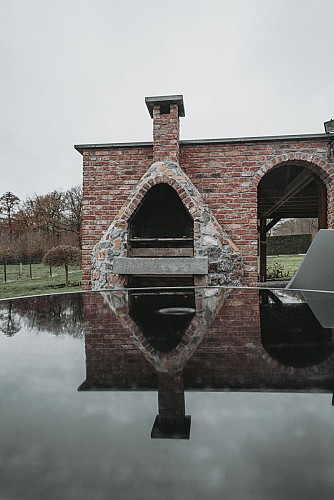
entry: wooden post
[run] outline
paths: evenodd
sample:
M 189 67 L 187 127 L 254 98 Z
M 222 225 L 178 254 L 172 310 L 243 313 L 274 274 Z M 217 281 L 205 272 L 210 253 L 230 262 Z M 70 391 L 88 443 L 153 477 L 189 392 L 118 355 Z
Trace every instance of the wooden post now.
M 327 228 L 327 191 L 326 187 L 323 182 L 320 178 L 317 179 L 318 195 L 318 230 Z
M 7 278 L 6 265 L 6 258 L 4 258 L 4 280 L 5 284 L 7 282 Z
M 32 273 L 32 264 L 31 263 L 29 264 L 30 270 L 30 278 L 32 279 L 33 278 Z
M 265 282 L 266 280 L 267 255 L 266 248 L 267 242 L 266 219 L 267 218 L 261 218 L 260 221 L 259 235 L 260 239 L 259 246 L 260 270 L 259 275 L 260 282 Z
M 268 305 L 269 303 L 269 297 L 268 290 L 266 290 L 262 289 L 260 292 L 261 301 L 262 305 Z

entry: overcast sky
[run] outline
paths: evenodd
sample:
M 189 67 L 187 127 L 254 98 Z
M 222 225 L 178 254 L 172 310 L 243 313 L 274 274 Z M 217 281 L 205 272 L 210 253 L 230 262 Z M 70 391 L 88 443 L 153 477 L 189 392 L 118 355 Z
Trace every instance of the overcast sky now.
M 1 13 L 0 48 L 1 77 L 0 82 L 1 118 L 0 133 L 1 177 L 0 195 L 9 190 L 23 198 L 34 193 L 44 194 L 57 188 L 66 189 L 81 182 L 82 156 L 73 149 L 73 144 L 113 142 L 148 141 L 152 140 L 152 123 L 144 102 L 145 96 L 183 94 L 187 117 L 181 119 L 181 139 L 191 139 L 315 133 L 323 133 L 323 122 L 334 117 L 334 87 L 333 40 L 334 0 L 47 0 L 0 0 Z

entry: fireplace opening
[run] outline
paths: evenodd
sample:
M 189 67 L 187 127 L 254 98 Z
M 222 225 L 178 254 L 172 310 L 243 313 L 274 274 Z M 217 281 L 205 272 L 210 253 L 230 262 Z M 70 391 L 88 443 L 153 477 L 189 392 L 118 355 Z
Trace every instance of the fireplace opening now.
M 162 183 L 154 186 L 147 192 L 138 208 L 129 220 L 129 255 L 133 257 L 193 257 L 194 251 L 193 220 L 177 193 L 172 187 L 167 184 Z

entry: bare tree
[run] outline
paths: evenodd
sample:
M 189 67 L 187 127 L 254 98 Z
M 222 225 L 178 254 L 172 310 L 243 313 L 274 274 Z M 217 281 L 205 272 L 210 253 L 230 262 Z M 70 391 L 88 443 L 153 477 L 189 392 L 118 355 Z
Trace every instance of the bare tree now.
M 80 185 L 65 191 L 55 190 L 44 195 L 35 195 L 27 198 L 21 204 L 18 197 L 9 192 L 4 194 L 0 199 L 0 247 L 7 252 L 10 246 L 10 256 L 17 260 L 29 258 L 42 258 L 45 253 L 54 246 L 64 245 L 77 246 L 81 247 L 82 203 L 82 190 Z
M 63 220 L 62 218 L 63 229 L 66 231 L 73 232 L 76 236 L 79 248 L 83 247 L 82 246 L 81 232 L 82 224 L 82 189 L 80 185 L 71 188 L 64 193 L 63 200 Z
M 272 231 L 272 235 L 277 236 L 282 236 L 292 234 L 312 234 L 312 237 L 314 237 L 318 231 L 318 223 L 316 218 L 291 218 L 287 219 L 283 219 L 274 227 Z
M 4 215 L 6 219 L 9 232 L 10 236 L 12 233 L 12 221 L 13 215 L 18 209 L 20 203 L 20 199 L 16 195 L 9 191 L 5 193 L 0 197 L 0 213 Z
M 11 337 L 13 336 L 21 330 L 21 324 L 20 319 L 13 309 L 13 301 L 11 300 L 2 305 L 0 308 L 0 329 L 6 336 Z

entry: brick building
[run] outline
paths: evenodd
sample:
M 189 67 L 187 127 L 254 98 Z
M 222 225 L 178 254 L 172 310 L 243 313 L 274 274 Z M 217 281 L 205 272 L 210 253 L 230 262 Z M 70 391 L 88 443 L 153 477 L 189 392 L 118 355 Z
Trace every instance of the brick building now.
M 241 283 L 248 285 L 254 284 L 259 280 L 258 257 L 260 253 L 260 279 L 265 280 L 266 254 L 266 233 L 279 219 L 290 217 L 316 217 L 320 228 L 334 228 L 334 167 L 327 134 L 200 140 L 179 140 L 179 120 L 186 115 L 182 96 L 146 97 L 146 104 L 153 123 L 153 142 L 78 145 L 74 146 L 83 156 L 83 289 L 96 289 L 133 284 L 144 275 L 162 281 L 171 278 L 182 278 L 183 283 L 237 285 Z

